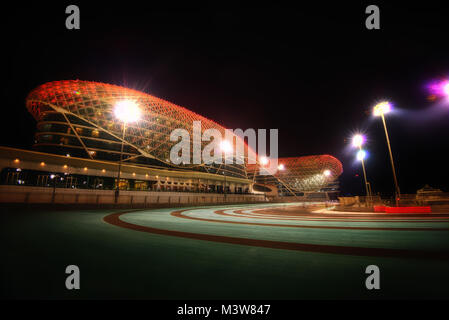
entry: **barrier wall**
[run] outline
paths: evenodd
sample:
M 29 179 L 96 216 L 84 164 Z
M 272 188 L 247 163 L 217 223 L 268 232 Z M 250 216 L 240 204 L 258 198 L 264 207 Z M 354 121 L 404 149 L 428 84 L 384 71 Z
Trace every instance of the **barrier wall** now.
M 434 205 L 449 204 L 449 193 L 443 193 L 443 192 L 436 195 L 427 195 L 405 194 L 401 194 L 399 202 L 400 207 L 427 206 Z M 362 206 L 366 204 L 371 206 L 372 205 L 383 205 L 394 206 L 395 203 L 393 199 L 388 200 L 386 199 L 382 200 L 379 196 L 372 196 L 371 198 L 364 196 L 354 196 L 352 197 L 338 197 L 339 203 L 343 206 Z
M 115 191 L 110 190 L 71 189 L 36 187 L 32 187 L 0 185 L 0 203 L 15 203 L 68 204 L 98 205 L 105 204 L 114 204 L 115 198 Z M 122 205 L 138 205 L 142 206 L 153 204 L 195 204 L 226 203 L 259 202 L 264 202 L 266 198 L 262 195 L 244 194 L 222 194 L 200 193 L 179 192 L 125 191 L 121 190 L 118 203 Z
M 396 213 L 431 213 L 432 211 L 430 206 L 423 206 L 403 207 L 399 207 L 379 206 L 374 206 L 374 210 L 375 212 Z

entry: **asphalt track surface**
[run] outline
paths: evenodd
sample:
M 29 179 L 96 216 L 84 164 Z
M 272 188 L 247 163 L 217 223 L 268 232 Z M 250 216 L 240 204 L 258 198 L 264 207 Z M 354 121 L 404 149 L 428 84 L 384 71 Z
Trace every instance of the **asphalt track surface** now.
M 2 295 L 9 298 L 105 298 L 192 299 L 366 299 L 449 298 L 449 214 L 384 214 L 341 212 L 294 204 L 245 205 L 139 210 L 102 210 L 18 212 L 2 211 L 2 242 L 5 246 L 2 265 Z M 65 289 L 65 265 L 77 264 L 81 271 L 81 290 L 71 291 Z M 365 288 L 365 267 L 376 264 L 381 270 L 381 289 L 373 291 Z

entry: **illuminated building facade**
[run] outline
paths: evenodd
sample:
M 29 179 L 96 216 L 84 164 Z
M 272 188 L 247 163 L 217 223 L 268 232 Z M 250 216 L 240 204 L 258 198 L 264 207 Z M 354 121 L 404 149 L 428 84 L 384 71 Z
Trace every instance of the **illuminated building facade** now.
M 80 176 L 76 179 L 87 180 L 83 177 L 93 176 L 87 183 L 92 188 L 114 189 L 116 185 L 117 162 L 123 156 L 123 181 L 120 179 L 120 188 L 138 190 L 171 190 L 175 188 L 160 188 L 170 180 L 176 184 L 176 191 L 252 193 L 254 184 L 272 184 L 278 186 L 280 193 L 315 192 L 335 182 L 342 171 L 342 165 L 336 158 L 326 155 L 278 159 L 283 168 L 273 175 L 266 176 L 255 174 L 254 165 L 248 165 L 246 160 L 241 164 L 185 164 L 175 165 L 170 162 L 170 150 L 176 142 L 170 141 L 170 134 L 175 129 L 184 129 L 192 135 L 192 122 L 201 121 L 201 133 L 208 129 L 216 129 L 224 136 L 225 128 L 217 123 L 180 106 L 139 91 L 114 85 L 95 82 L 74 80 L 65 80 L 46 83 L 31 91 L 26 100 L 26 106 L 37 122 L 37 129 L 34 148 L 37 152 L 35 156 L 27 153 L 26 157 L 41 159 L 43 153 L 55 161 L 56 166 L 62 166 L 56 174 L 61 175 L 68 172 L 64 158 L 79 159 L 72 168 Z M 143 112 L 139 121 L 126 124 L 126 132 L 123 123 L 114 115 L 114 105 L 124 100 L 136 103 Z M 14 177 L 18 176 L 15 166 L 11 168 Z M 38 185 L 45 185 L 42 181 L 49 178 L 40 178 Z M 17 178 L 9 181 L 27 181 Z M 46 175 L 51 176 L 53 168 Z M 1 180 L 6 178 L 4 171 Z M 32 170 L 38 170 L 43 168 L 36 167 Z M 209 142 L 203 142 L 202 148 Z M 95 175 L 90 175 L 95 169 Z

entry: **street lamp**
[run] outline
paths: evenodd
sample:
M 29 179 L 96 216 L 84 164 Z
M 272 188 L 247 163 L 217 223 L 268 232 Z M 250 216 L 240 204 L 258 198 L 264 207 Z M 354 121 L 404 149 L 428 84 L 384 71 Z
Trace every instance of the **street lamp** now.
M 447 80 L 443 80 L 433 81 L 427 86 L 429 91 L 432 95 L 428 98 L 433 97 L 434 100 L 437 97 L 445 97 L 449 98 L 449 79 L 445 79 Z
M 56 189 L 56 182 L 57 178 L 59 178 L 61 177 L 57 174 L 51 174 L 49 178 L 53 180 L 53 188 L 52 199 L 52 203 L 56 202 L 55 201 Z
M 357 154 L 357 160 L 362 161 L 363 161 L 366 156 L 366 152 L 362 149 L 358 151 Z
M 447 82 L 443 85 L 443 91 L 445 95 L 449 97 L 449 81 L 445 81 Z
M 371 195 L 369 191 L 367 179 L 365 166 L 364 163 L 364 158 L 366 157 L 366 153 L 363 149 L 362 151 L 362 146 L 366 140 L 364 136 L 360 134 L 357 134 L 353 136 L 352 143 L 353 146 L 359 149 L 358 153 L 357 154 L 357 159 L 362 162 L 362 166 L 364 178 L 366 192 L 366 196 L 370 198 L 371 200 Z
M 220 143 L 219 147 L 220 149 L 225 155 L 224 167 L 226 166 L 226 160 L 227 154 L 233 151 L 233 149 L 232 145 L 229 141 L 225 140 L 222 140 Z M 224 193 L 225 203 L 226 201 L 227 182 L 226 180 L 226 168 L 224 168 L 224 184 L 225 184 L 224 189 Z
M 262 156 L 259 158 L 259 162 L 262 168 L 268 165 L 269 161 L 269 160 L 266 156 Z M 266 172 L 263 179 L 263 184 L 266 185 L 267 183 L 267 177 L 268 173 L 269 173 L 267 169 L 264 169 Z M 266 197 L 266 192 L 265 194 L 265 199 Z
M 263 156 L 260 158 L 260 163 L 264 166 L 268 164 L 269 161 L 267 157 Z
M 352 143 L 353 146 L 359 148 L 363 145 L 365 141 L 365 137 L 364 136 L 360 134 L 357 134 L 353 136 Z
M 278 165 L 278 171 L 285 171 L 285 168 L 286 170 L 284 163 L 283 165 L 282 163 Z M 282 195 L 283 192 L 281 188 L 279 194 Z M 281 183 L 278 185 L 280 186 L 283 184 Z M 280 181 L 280 179 L 277 180 Z
M 391 111 L 391 104 L 387 101 L 385 101 L 378 104 L 373 108 L 373 112 L 374 116 L 380 116 L 382 119 L 388 147 L 390 159 L 393 175 L 395 187 L 395 198 L 396 206 L 398 206 L 399 199 L 400 195 L 400 191 L 397 180 L 394 163 L 391 148 L 388 132 L 384 115 L 385 114 Z
M 123 122 L 121 150 L 119 164 L 118 169 L 117 182 L 115 196 L 115 203 L 119 202 L 118 201 L 119 195 L 119 189 L 122 160 L 126 127 L 127 123 L 135 122 L 139 120 L 141 116 L 141 111 L 138 106 L 134 101 L 126 100 L 122 100 L 117 102 L 116 103 L 114 109 L 114 113 L 117 119 Z

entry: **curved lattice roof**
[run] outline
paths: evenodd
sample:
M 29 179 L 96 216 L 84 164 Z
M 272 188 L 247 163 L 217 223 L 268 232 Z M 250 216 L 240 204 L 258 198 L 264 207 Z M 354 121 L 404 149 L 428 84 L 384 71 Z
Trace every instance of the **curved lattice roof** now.
M 68 124 L 69 119 L 66 115 L 80 119 L 94 128 L 104 131 L 118 141 L 122 141 L 137 150 L 140 156 L 157 159 L 162 162 L 168 162 L 170 151 L 175 142 L 170 141 L 170 133 L 175 129 L 186 129 L 193 137 L 193 121 L 201 121 L 201 131 L 208 129 L 216 129 L 225 137 L 225 128 L 217 123 L 185 108 L 145 93 L 135 90 L 115 85 L 88 81 L 66 80 L 46 83 L 31 91 L 27 98 L 26 104 L 29 111 L 37 121 L 41 121 L 46 112 L 54 112 L 63 114 Z M 284 165 L 285 169 L 277 172 L 271 177 L 283 183 L 287 188 L 298 190 L 316 190 L 337 178 L 342 172 L 342 165 L 337 159 L 329 155 L 279 158 L 278 163 Z M 138 122 L 127 124 L 126 136 L 122 139 L 122 122 L 115 117 L 113 110 L 116 102 L 122 100 L 133 100 L 142 110 L 142 117 Z M 245 165 L 234 165 L 233 173 L 239 172 L 242 177 L 249 178 L 248 174 L 257 175 L 254 165 L 248 165 L 245 158 Z M 330 175 L 323 175 L 324 170 L 330 170 Z M 207 142 L 203 142 L 202 149 Z M 200 166 L 208 167 L 202 164 Z
M 290 189 L 305 191 L 314 191 L 319 190 L 338 178 L 342 174 L 343 170 L 341 162 L 336 158 L 330 155 L 315 155 L 311 156 L 295 157 L 283 158 L 279 158 L 278 163 L 283 166 L 284 170 L 279 170 L 274 176 L 287 185 Z
M 128 124 L 124 142 L 136 148 L 142 156 L 159 159 L 157 160 L 168 163 L 171 147 L 178 142 L 170 142 L 170 133 L 175 129 L 186 129 L 193 138 L 193 121 L 201 121 L 201 131 L 208 129 L 216 129 L 225 137 L 225 128 L 217 123 L 185 108 L 145 93 L 135 90 L 115 85 L 95 82 L 74 80 L 65 80 L 46 83 L 36 88 L 28 95 L 26 104 L 30 113 L 39 121 L 43 113 L 48 110 L 52 110 L 65 114 L 69 114 L 83 120 L 99 130 L 105 131 L 118 140 L 122 141 L 122 122 L 115 117 L 113 108 L 116 102 L 122 100 L 132 100 L 142 109 L 142 117 L 138 122 Z
M 342 163 L 336 158 L 330 155 L 315 155 L 311 156 L 278 158 L 277 164 L 280 169 L 273 174 L 269 174 L 269 164 L 265 165 L 266 171 L 263 166 L 255 165 L 248 165 L 248 171 L 256 174 L 256 180 L 264 184 L 280 184 L 290 191 L 317 191 L 325 187 L 333 182 L 340 176 L 343 171 Z

